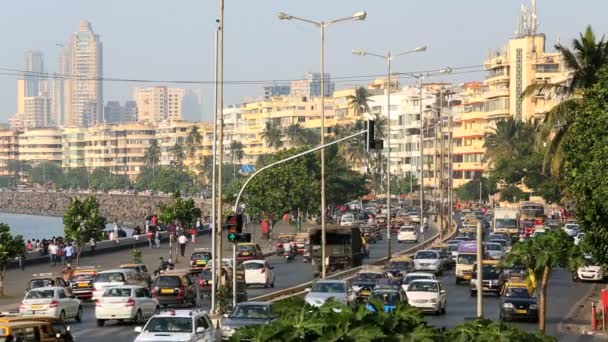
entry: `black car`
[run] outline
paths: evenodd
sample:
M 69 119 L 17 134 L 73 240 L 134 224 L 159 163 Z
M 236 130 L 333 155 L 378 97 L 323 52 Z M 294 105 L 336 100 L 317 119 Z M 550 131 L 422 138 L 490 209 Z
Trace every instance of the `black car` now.
M 234 308 L 230 314 L 225 317 L 222 323 L 222 339 L 226 340 L 231 338 L 235 331 L 240 328 L 265 324 L 269 324 L 278 318 L 272 313 L 272 307 L 270 302 L 243 302 L 245 303 L 240 303 Z
M 403 260 L 396 260 L 394 261 L 389 261 L 384 268 L 386 272 L 390 274 L 394 277 L 401 277 L 413 269 L 413 266 L 411 261 Z
M 379 279 L 384 279 L 388 278 L 388 274 L 386 272 L 378 271 L 362 271 L 355 276 L 352 281 L 352 286 L 357 294 L 357 299 L 363 301 L 367 299 L 376 285 Z
M 504 321 L 517 320 L 524 320 L 532 322 L 538 322 L 538 308 L 536 298 L 530 295 L 528 289 L 522 286 L 512 286 L 506 285 L 503 290 L 503 295 L 500 302 L 500 320 Z
M 169 271 L 158 276 L 154 281 L 151 287 L 152 289 L 152 297 L 156 298 L 160 304 L 165 306 L 170 305 L 187 305 L 196 306 L 198 294 L 196 286 L 189 273 L 178 271 Z
M 498 267 L 496 262 L 488 262 L 484 261 L 482 265 L 482 288 L 484 293 L 489 292 L 500 296 L 500 292 L 504 283 L 504 280 L 502 272 Z M 477 292 L 477 276 L 478 272 L 477 267 L 475 263 L 472 276 L 470 283 L 470 295 L 475 296 Z

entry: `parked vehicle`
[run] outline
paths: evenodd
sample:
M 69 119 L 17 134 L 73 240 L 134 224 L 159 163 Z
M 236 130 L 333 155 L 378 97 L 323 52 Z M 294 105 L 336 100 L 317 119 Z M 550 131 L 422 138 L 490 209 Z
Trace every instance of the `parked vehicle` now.
M 149 318 L 155 314 L 160 312 L 160 306 L 158 300 L 151 297 L 150 293 L 147 287 L 127 285 L 123 286 L 113 287 L 106 289 L 102 296 L 96 300 L 95 315 L 97 326 L 103 326 L 107 320 L 116 320 L 120 321 L 127 320 L 142 324 L 143 320 Z

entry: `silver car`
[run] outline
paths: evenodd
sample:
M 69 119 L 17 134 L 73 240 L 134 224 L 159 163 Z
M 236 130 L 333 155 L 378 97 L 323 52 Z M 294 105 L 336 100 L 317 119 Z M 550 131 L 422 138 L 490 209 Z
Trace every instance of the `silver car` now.
M 304 298 L 306 303 L 312 306 L 322 306 L 328 299 L 332 298 L 338 302 L 347 305 L 349 305 L 354 302 L 356 297 L 354 292 L 346 280 L 319 280 L 309 289 L 307 289 L 308 293 Z
M 443 267 L 443 262 L 441 257 L 438 251 L 432 250 L 422 250 L 415 253 L 414 259 L 414 271 L 427 271 L 432 272 L 438 275 L 442 273 Z
M 493 242 L 489 242 L 485 244 L 485 250 L 488 254 L 491 259 L 498 260 L 502 259 L 505 253 L 503 248 L 501 244 Z

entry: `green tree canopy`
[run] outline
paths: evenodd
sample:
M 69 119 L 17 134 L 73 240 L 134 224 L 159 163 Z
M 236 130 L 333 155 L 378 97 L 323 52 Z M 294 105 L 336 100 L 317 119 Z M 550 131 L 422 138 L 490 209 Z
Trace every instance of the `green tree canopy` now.
M 29 173 L 30 175 L 30 182 L 38 184 L 43 185 L 51 183 L 58 187 L 62 187 L 64 183 L 64 175 L 60 164 L 55 162 L 50 162 L 46 161 L 40 163 L 32 168 Z
M 195 223 L 197 219 L 201 217 L 201 210 L 196 205 L 193 199 L 183 199 L 180 192 L 176 191 L 173 196 L 173 204 L 167 204 L 163 203 L 159 204 L 160 214 L 159 218 L 161 223 L 170 223 L 176 221 L 182 224 L 186 228 L 192 227 Z
M 460 200 L 467 201 L 479 201 L 480 195 L 480 182 L 481 184 L 481 195 L 482 201 L 487 199 L 489 195 L 496 193 L 496 180 L 490 179 L 483 177 L 478 177 L 462 185 L 455 189 L 456 195 Z
M 128 178 L 124 175 L 120 175 L 112 174 L 109 168 L 103 167 L 95 168 L 89 177 L 89 187 L 92 189 L 104 191 L 109 191 L 109 190 L 125 188 L 129 183 Z
M 89 173 L 85 167 L 81 167 L 79 168 L 71 168 L 66 170 L 64 176 L 64 182 L 62 187 L 66 188 L 73 189 L 79 188 L 84 189 L 88 188 L 88 185 L 90 177 Z
M 80 255 L 85 245 L 90 239 L 101 240 L 103 237 L 106 224 L 106 218 L 100 214 L 99 205 L 96 196 L 88 196 L 82 201 L 76 197 L 72 197 L 70 203 L 63 216 L 64 232 L 66 239 L 75 242 L 77 247 L 76 256 L 76 263 L 78 266 Z
M 25 255 L 25 243 L 22 236 L 20 235 L 13 236 L 10 231 L 10 227 L 6 224 L 0 222 L 0 297 L 4 295 L 4 281 L 6 274 L 6 268 L 11 263 L 19 256 Z
M 270 148 L 278 149 L 282 147 L 283 143 L 282 138 L 283 134 L 280 128 L 274 123 L 270 121 L 265 122 L 265 127 L 262 133 L 262 137 Z

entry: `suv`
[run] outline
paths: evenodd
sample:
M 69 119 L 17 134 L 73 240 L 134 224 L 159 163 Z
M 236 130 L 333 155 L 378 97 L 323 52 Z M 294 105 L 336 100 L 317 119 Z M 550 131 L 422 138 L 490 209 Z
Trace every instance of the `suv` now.
M 197 292 L 196 285 L 192 279 L 190 273 L 186 270 L 172 270 L 159 275 L 154 281 L 152 285 L 152 297 L 157 299 L 160 304 L 165 306 L 178 304 L 181 305 L 189 305 L 196 306 L 197 302 Z
M 140 326 L 135 328 L 135 332 L 140 334 L 135 338 L 134 342 L 163 341 L 185 341 L 189 342 L 200 341 L 216 341 L 220 339 L 221 332 L 215 329 L 207 314 L 203 311 L 195 310 L 168 310 L 156 315 L 152 316 L 143 327 Z
M 255 243 L 240 243 L 236 245 L 236 262 L 240 262 L 257 259 L 263 260 L 265 259 L 262 251 L 259 245 Z
M 190 262 L 190 272 L 193 274 L 202 272 L 205 268 L 212 258 L 212 255 L 209 248 L 195 248 L 191 255 Z
M 148 287 L 151 283 L 151 276 L 145 264 L 138 263 L 135 263 L 131 264 L 123 264 L 119 266 L 120 268 L 125 269 L 132 269 L 139 273 L 146 281 L 148 285 Z

